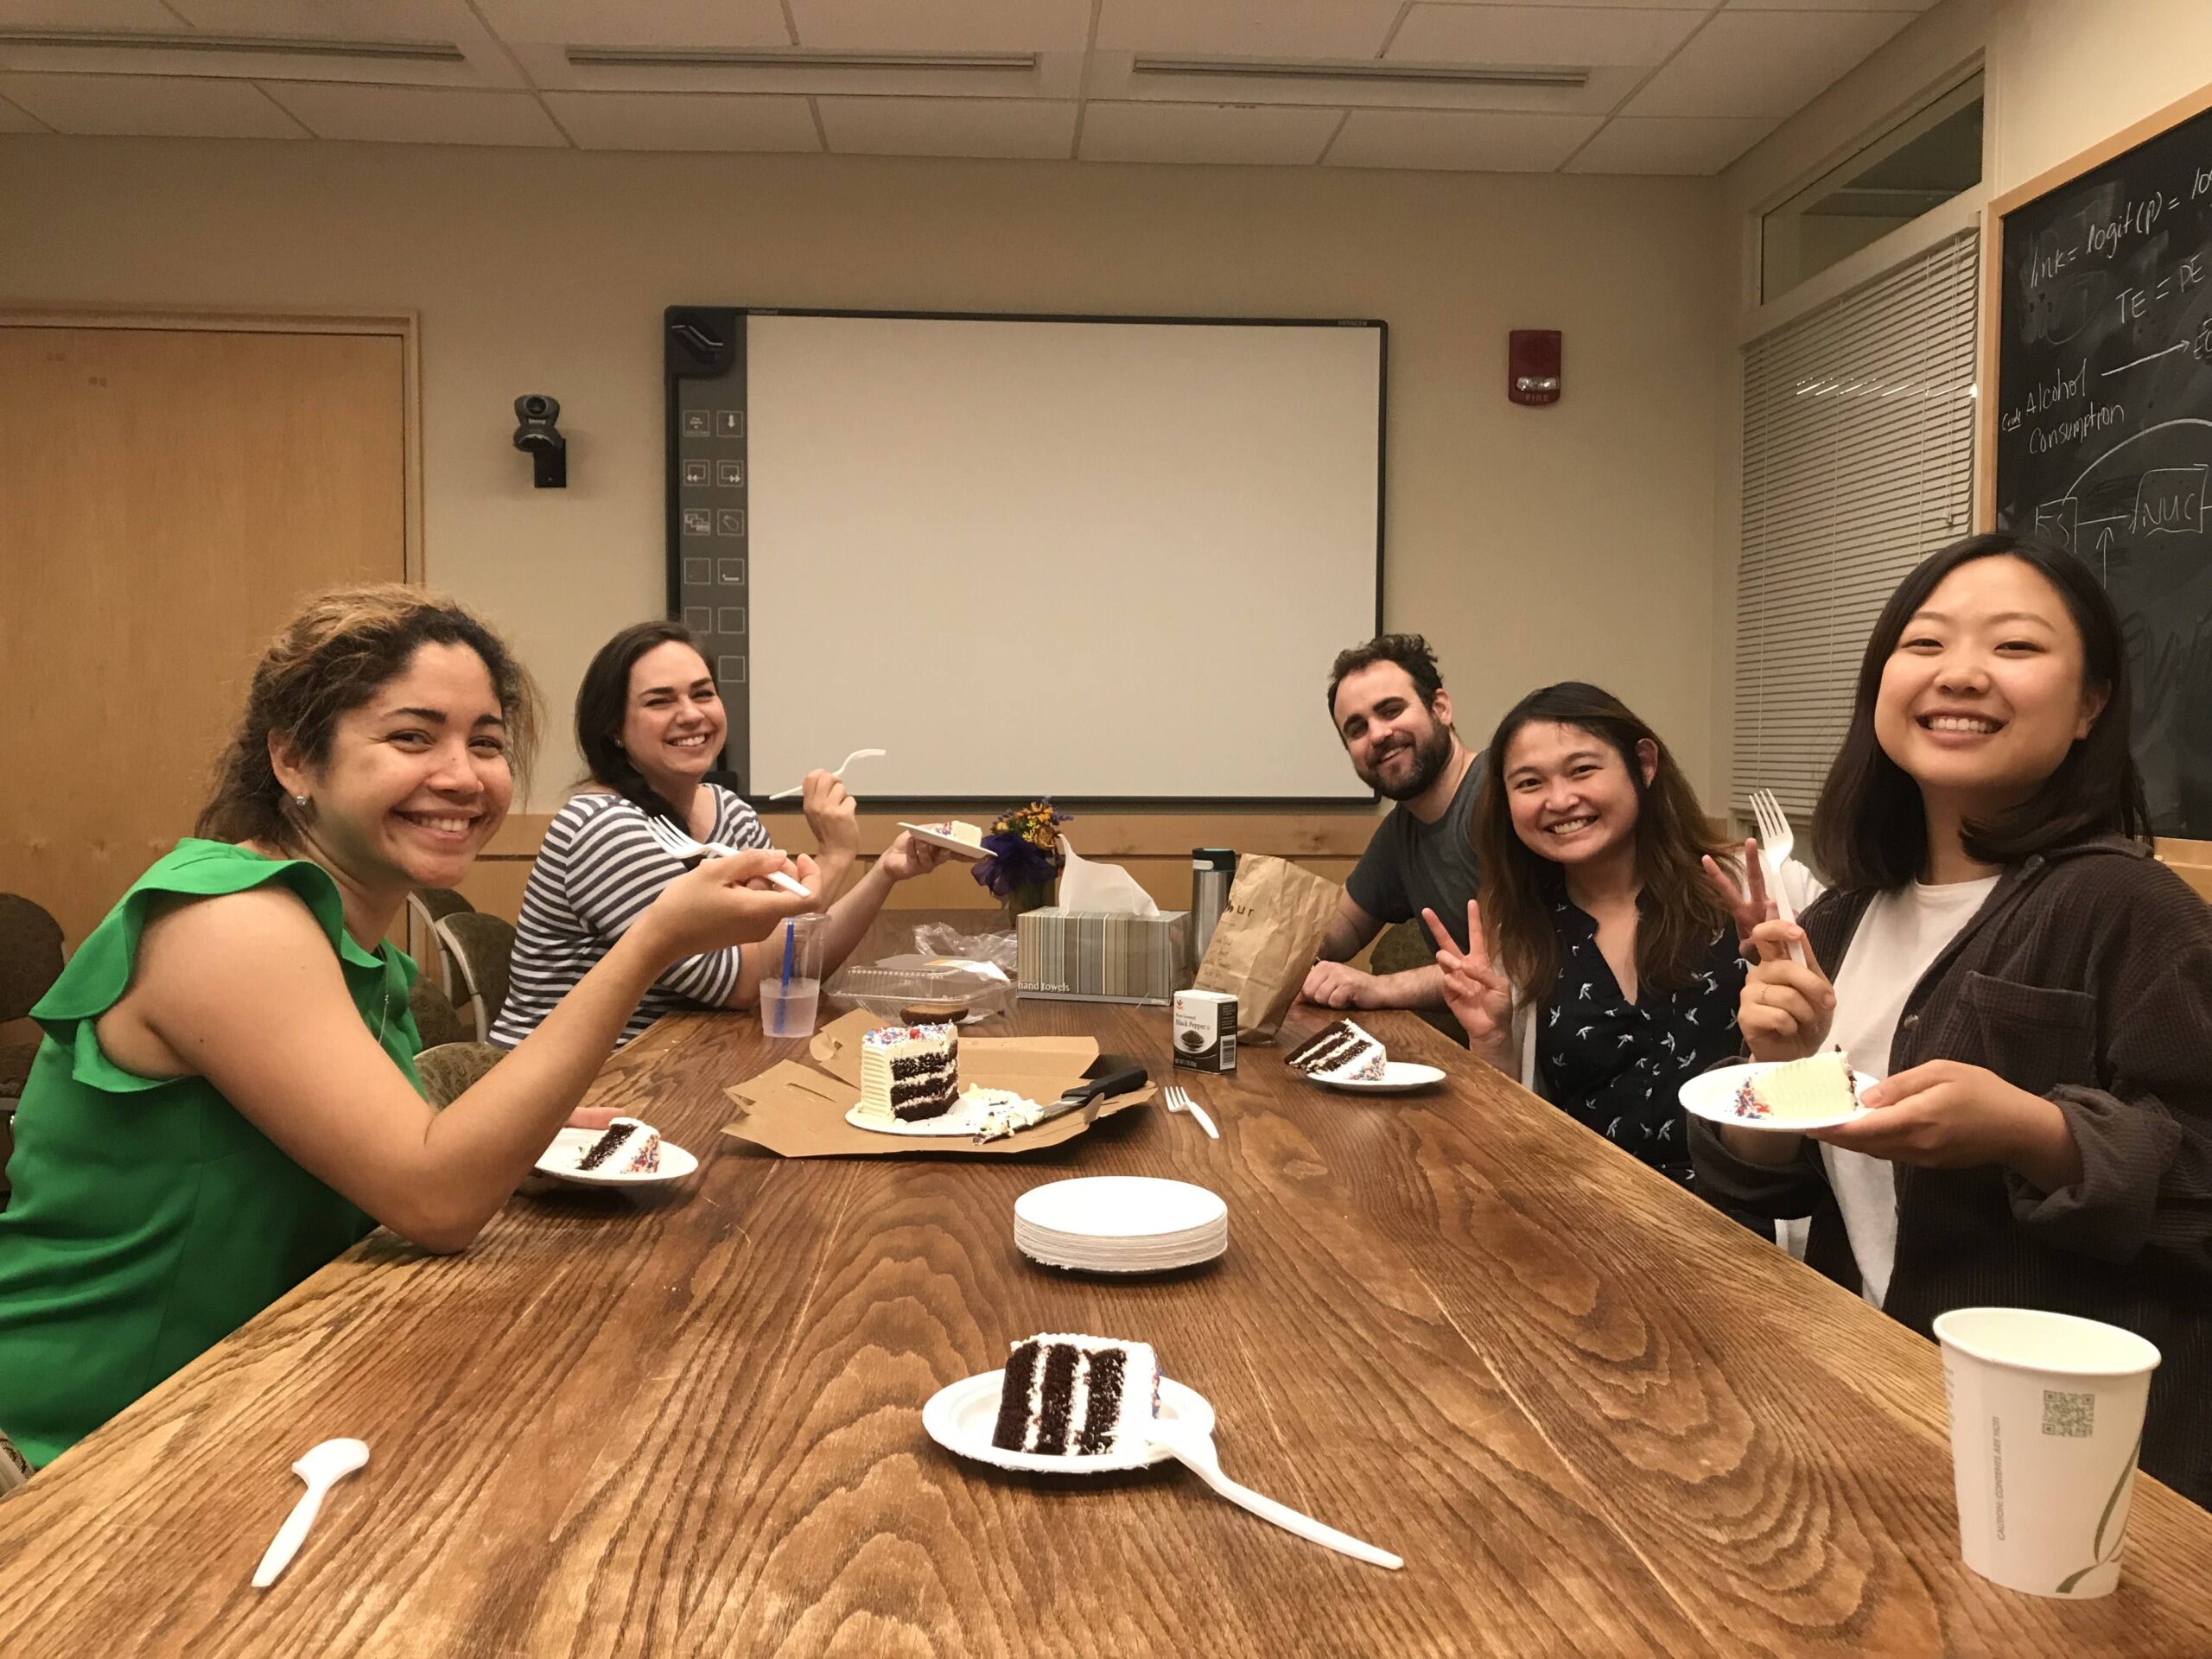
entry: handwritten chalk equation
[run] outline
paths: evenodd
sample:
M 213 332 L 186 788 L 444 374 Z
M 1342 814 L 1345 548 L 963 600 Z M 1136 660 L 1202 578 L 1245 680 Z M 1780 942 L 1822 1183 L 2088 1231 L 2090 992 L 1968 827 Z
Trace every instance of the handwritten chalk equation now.
M 2201 252 L 2183 259 L 2155 283 L 2122 289 L 2114 302 L 2123 321 L 2134 322 L 2144 319 L 2153 308 L 2183 298 L 2203 285 L 2207 278 L 2206 255 Z

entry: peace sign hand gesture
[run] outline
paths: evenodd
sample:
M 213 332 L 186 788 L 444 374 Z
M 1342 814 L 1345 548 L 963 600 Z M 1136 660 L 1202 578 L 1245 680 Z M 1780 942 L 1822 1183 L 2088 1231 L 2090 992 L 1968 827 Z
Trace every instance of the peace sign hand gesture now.
M 1763 923 L 1777 918 L 1779 911 L 1768 892 L 1757 841 L 1745 841 L 1742 863 L 1744 880 L 1740 887 L 1730 874 L 1709 855 L 1700 860 L 1710 885 L 1728 908 L 1738 934 L 1739 955 L 1749 962 L 1758 960 L 1758 951 L 1752 938 L 1753 931 Z
M 1423 909 L 1422 917 L 1437 945 L 1436 961 L 1442 972 L 1442 992 L 1447 1006 L 1466 1032 L 1471 1049 L 1500 1068 L 1510 1071 L 1510 1027 L 1513 999 L 1510 984 L 1503 974 L 1492 965 L 1486 947 L 1478 902 L 1471 899 L 1467 906 L 1468 946 L 1464 954 L 1433 910 Z

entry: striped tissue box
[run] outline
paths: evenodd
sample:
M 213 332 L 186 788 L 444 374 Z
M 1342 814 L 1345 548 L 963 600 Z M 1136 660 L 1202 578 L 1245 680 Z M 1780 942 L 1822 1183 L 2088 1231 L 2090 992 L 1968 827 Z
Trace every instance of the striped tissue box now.
M 1027 912 L 1018 918 L 1018 989 L 1023 996 L 1166 1005 L 1187 980 L 1185 963 L 1186 912 L 1174 912 L 1147 917 L 1070 911 L 1049 906 Z

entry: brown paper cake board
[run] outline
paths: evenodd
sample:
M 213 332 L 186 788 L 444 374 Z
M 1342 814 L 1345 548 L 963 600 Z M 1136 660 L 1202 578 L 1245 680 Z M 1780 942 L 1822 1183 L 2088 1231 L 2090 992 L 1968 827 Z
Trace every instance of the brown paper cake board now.
M 1084 1111 L 1073 1111 L 1014 1135 L 980 1144 L 968 1137 L 914 1137 L 884 1134 L 854 1127 L 844 1117 L 860 1099 L 860 1040 L 868 1030 L 893 1022 L 856 1010 L 817 1032 L 810 1049 L 819 1067 L 787 1059 L 725 1090 L 741 1115 L 723 1128 L 724 1135 L 790 1157 L 944 1154 L 989 1156 L 1020 1154 L 1058 1145 L 1082 1135 L 1088 1127 Z M 1050 1104 L 1078 1082 L 1098 1054 L 1095 1039 L 1078 1037 L 961 1039 L 960 1066 L 963 1083 L 1014 1090 L 1030 1099 Z M 1150 1099 L 1155 1091 L 1150 1084 L 1099 1103 L 1099 1120 Z

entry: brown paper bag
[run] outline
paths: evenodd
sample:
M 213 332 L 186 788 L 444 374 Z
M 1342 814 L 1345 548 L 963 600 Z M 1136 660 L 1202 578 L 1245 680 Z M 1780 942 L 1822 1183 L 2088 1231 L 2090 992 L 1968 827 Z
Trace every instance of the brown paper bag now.
M 1237 998 L 1240 1041 L 1273 1039 L 1312 967 L 1338 905 L 1338 887 L 1287 861 L 1264 855 L 1240 857 L 1232 888 L 1195 979 L 1196 988 L 1230 994 Z

